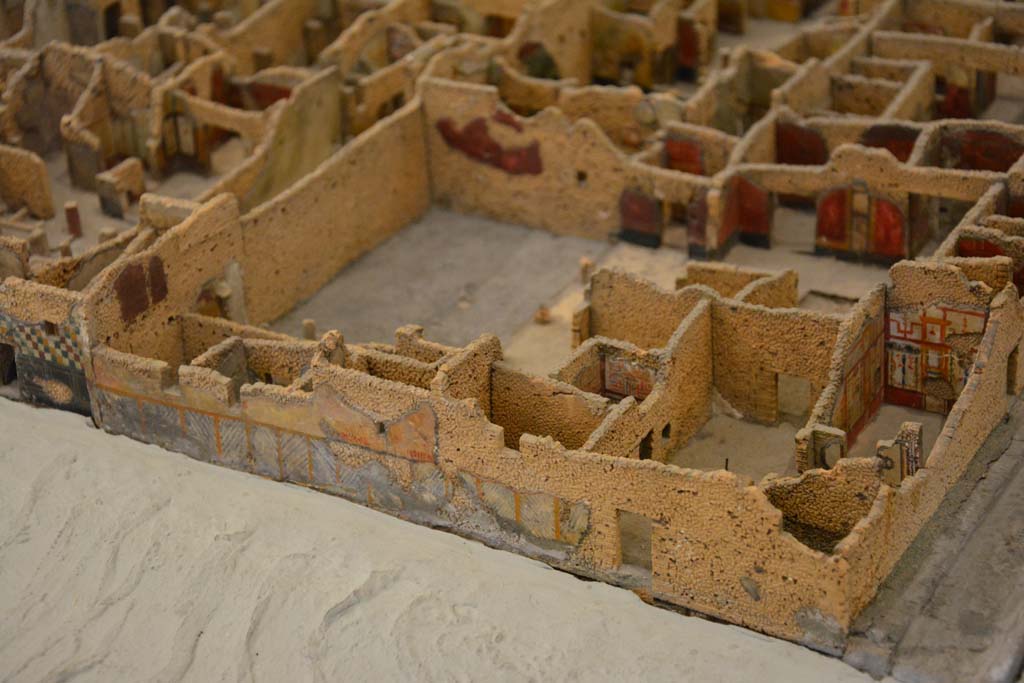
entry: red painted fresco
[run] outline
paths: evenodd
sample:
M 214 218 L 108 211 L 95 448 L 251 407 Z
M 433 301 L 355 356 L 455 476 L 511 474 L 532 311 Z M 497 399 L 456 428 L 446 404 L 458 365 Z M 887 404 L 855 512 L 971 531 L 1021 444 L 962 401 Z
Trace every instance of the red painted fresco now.
M 621 223 L 623 230 L 654 235 L 660 235 L 663 225 L 663 218 L 659 202 L 638 190 L 625 189 L 620 196 L 619 205 Z
M 130 323 L 148 308 L 150 303 L 145 269 L 141 264 L 133 263 L 126 266 L 117 277 L 114 283 L 114 290 L 118 298 L 122 321 L 126 323 Z
M 699 66 L 699 38 L 693 20 L 685 17 L 679 17 L 677 21 L 676 60 L 678 68 L 694 69 Z
M 906 162 L 910 155 L 919 134 L 918 130 L 904 126 L 884 124 L 871 127 L 864 131 L 859 141 L 863 146 L 888 149 L 900 162 Z
M 706 247 L 707 209 L 706 191 L 698 191 L 687 207 L 687 224 L 688 244 L 692 247 L 699 249 Z
M 701 147 L 699 143 L 693 140 L 670 138 L 664 141 L 665 159 L 665 167 L 675 170 L 696 175 L 704 175 L 704 171 Z
M 902 211 L 892 202 L 876 197 L 873 201 L 874 221 L 871 252 L 877 255 L 897 258 L 906 256 L 905 221 Z
M 1024 145 L 1005 135 L 993 131 L 971 130 L 963 132 L 959 139 L 959 162 L 956 168 L 974 170 L 986 170 L 1000 172 L 1005 172 L 1018 160 L 1024 151 Z
M 974 113 L 971 101 L 971 94 L 969 89 L 951 85 L 947 83 L 945 89 L 945 95 L 938 105 L 938 112 L 941 118 L 973 118 Z
M 154 255 L 149 260 L 148 268 L 150 295 L 153 304 L 159 303 L 166 298 L 168 291 L 167 279 L 162 259 L 158 256 Z
M 924 409 L 924 394 L 891 386 L 886 386 L 884 394 L 884 402 L 888 404 L 900 405 L 916 409 Z
M 852 444 L 863 429 L 872 419 L 881 405 L 884 385 L 882 366 L 885 358 L 885 321 L 882 315 L 866 321 L 850 348 L 844 372 L 844 377 L 833 423 L 846 431 L 848 443 Z
M 744 236 L 752 237 L 756 241 L 766 244 L 771 232 L 772 220 L 772 199 L 769 193 L 743 177 L 738 175 L 732 178 L 726 187 L 725 200 L 722 223 L 718 243 L 723 246 L 731 236 L 737 232 Z
M 886 320 L 885 402 L 932 410 L 941 408 L 942 412 L 948 412 L 955 400 L 938 398 L 933 393 L 929 402 L 928 383 L 933 380 L 948 384 L 948 388 L 955 392 L 962 390 L 967 378 L 962 367 L 955 361 L 949 339 L 950 335 L 979 334 L 984 330 L 987 315 L 983 309 L 942 305 L 938 304 L 911 310 L 888 310 Z
M 435 461 L 436 423 L 436 418 L 430 406 L 425 404 L 418 409 L 403 416 L 397 421 L 387 426 L 386 431 L 388 451 L 400 457 L 422 462 L 431 462 Z
M 824 138 L 815 130 L 795 124 L 783 122 L 777 122 L 775 127 L 776 143 L 776 159 L 778 163 L 793 165 L 822 165 L 828 161 L 828 150 Z
M 539 149 L 539 143 L 534 141 L 523 147 L 513 147 L 505 148 L 490 135 L 486 120 L 482 118 L 473 119 L 459 131 L 450 119 L 445 118 L 438 120 L 436 127 L 449 146 L 462 152 L 472 159 L 500 169 L 512 175 L 526 174 L 535 175 L 541 174 L 543 169 Z
M 429 405 L 422 404 L 390 422 L 381 422 L 347 403 L 344 397 L 322 388 L 314 394 L 316 408 L 322 419 L 321 423 L 330 437 L 357 446 L 381 453 L 389 453 L 409 460 L 431 462 L 435 460 L 437 421 L 435 414 Z
M 933 198 L 913 194 L 909 196 L 908 209 L 908 221 L 910 232 L 910 251 L 907 257 L 916 255 L 921 248 L 926 244 L 931 237 L 932 233 L 931 216 L 934 210 L 933 204 L 937 201 Z
M 503 110 L 497 110 L 492 116 L 492 118 L 495 122 L 513 129 L 519 132 L 523 132 L 523 126 L 515 116 L 508 112 Z
M 956 247 L 956 252 L 958 256 L 969 257 L 988 257 L 1005 255 L 1005 251 L 997 245 L 986 240 L 980 239 L 962 238 L 958 240 Z
M 1024 218 L 1024 196 L 1015 196 L 1011 195 L 1007 200 L 1006 215 L 1011 217 Z
M 771 231 L 772 219 L 772 206 L 771 197 L 769 193 L 741 176 L 736 178 L 736 188 L 739 194 L 740 202 L 741 230 L 745 234 L 769 235 Z
M 268 108 L 274 103 L 280 100 L 288 98 L 291 94 L 291 89 L 286 87 L 265 83 L 253 83 L 248 86 L 248 93 L 256 107 L 261 110 Z
M 847 237 L 847 203 L 848 191 L 844 188 L 827 193 L 819 202 L 817 210 L 817 217 L 816 236 L 817 240 L 827 242 L 829 247 L 845 248 Z
M 617 398 L 632 396 L 642 402 L 652 391 L 656 379 L 653 370 L 627 358 L 609 356 L 604 359 L 604 394 Z
M 228 99 L 227 87 L 224 76 L 223 71 L 219 65 L 215 65 L 212 71 L 210 79 L 210 99 L 215 102 L 231 105 Z
M 740 209 L 739 202 L 732 195 L 734 194 L 731 190 L 734 184 L 730 181 L 726 192 L 718 238 L 718 243 L 719 247 L 727 245 L 734 234 L 738 230 L 740 223 Z

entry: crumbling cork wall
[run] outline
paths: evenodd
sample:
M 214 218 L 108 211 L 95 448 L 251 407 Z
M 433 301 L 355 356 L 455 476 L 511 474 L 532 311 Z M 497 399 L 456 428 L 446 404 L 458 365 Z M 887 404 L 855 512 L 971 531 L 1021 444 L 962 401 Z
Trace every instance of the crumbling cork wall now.
M 36 264 L 31 271 L 31 279 L 38 283 L 77 292 L 83 290 L 104 270 L 115 262 L 132 247 L 143 248 L 150 237 L 148 234 L 140 235 L 136 229 L 123 232 L 111 240 L 98 244 L 76 256 L 66 257 Z
M 351 143 L 324 162 L 317 173 L 307 176 L 273 199 L 242 216 L 241 228 L 245 245 L 246 298 L 249 302 L 249 320 L 256 323 L 275 319 L 324 285 L 339 269 L 421 215 L 430 203 L 420 108 L 415 101 L 373 129 L 372 133 Z M 390 200 L 376 205 L 362 201 L 366 196 L 388 196 Z
M 30 14 L 0 53 L 2 139 L 43 155 L 65 146 L 82 183 L 127 155 L 145 160 L 151 172 L 173 171 L 176 161 L 204 162 L 223 135 L 239 134 L 254 155 L 194 201 L 142 196 L 138 228 L 76 255 L 57 258 L 23 240 L 0 237 L 0 342 L 12 347 L 23 397 L 90 414 L 101 427 L 214 463 L 331 492 L 413 521 L 450 529 L 594 578 L 644 590 L 664 601 L 835 653 L 855 617 L 934 511 L 1024 383 L 1020 286 L 1024 285 L 1024 129 L 1011 124 L 938 118 L 976 116 L 991 103 L 998 74 L 1020 72 L 1020 55 L 995 37 L 1024 34 L 1024 9 L 1006 6 L 989 13 L 960 0 L 844 4 L 866 14 L 812 27 L 773 51 L 736 48 L 714 72 L 707 71 L 716 20 L 742 25 L 745 3 L 659 3 L 630 12 L 581 0 L 359 4 L 320 6 L 276 0 L 258 9 L 247 3 L 219 5 L 203 28 L 183 7 L 166 14 L 154 28 L 89 49 L 56 44 L 31 53 L 41 25 Z M 339 331 L 304 341 L 258 328 L 312 295 L 345 266 L 421 216 L 433 201 L 562 234 L 686 247 L 694 257 L 723 255 L 735 242 L 770 247 L 777 204 L 813 209 L 816 251 L 891 263 L 891 284 L 871 290 L 843 315 L 799 309 L 797 274 L 693 263 L 669 291 L 622 271 L 598 270 L 573 318 L 573 355 L 550 379 L 528 375 L 503 361 L 500 340 L 486 333 L 462 348 L 433 343 L 415 325 L 398 329 L 393 343 L 347 344 Z M 718 410 L 737 420 L 772 425 L 780 421 L 783 381 L 807 384 L 808 418 L 792 444 L 797 476 L 752 480 L 740 473 L 691 469 L 677 455 Z M 931 454 L 913 453 L 896 474 L 883 457 L 849 457 L 860 431 L 885 402 L 949 415 Z M 682 77 L 704 79 L 689 98 L 650 89 Z M 33 188 L 3 184 L 5 204 L 36 203 Z M 752 13 L 800 15 L 808 4 L 751 4 Z M 943 241 L 931 260 L 909 261 L 933 238 Z
M 827 383 L 829 366 L 838 330 L 842 321 L 841 317 L 789 309 L 773 309 L 723 302 L 713 307 L 715 336 L 715 386 L 726 400 L 742 413 L 762 422 L 773 423 L 778 419 L 778 375 L 783 374 L 809 380 L 813 400 Z
M 999 293 L 992 303 L 989 322 L 978 350 L 978 356 L 965 386 L 950 413 L 937 442 L 928 457 L 926 468 L 896 489 L 884 486 L 868 514 L 857 523 L 850 535 L 835 549 L 850 565 L 853 571 L 848 591 L 851 609 L 860 610 L 874 594 L 874 586 L 887 575 L 927 518 L 937 509 L 949 487 L 959 478 L 988 434 L 1000 421 L 1005 413 L 1009 393 L 1007 380 L 1009 356 L 1020 347 L 1022 327 L 1020 303 L 1014 290 L 1008 288 Z
M 34 217 L 47 218 L 54 216 L 54 210 L 48 174 L 45 165 L 38 155 L 28 150 L 6 145 L 0 145 L 0 199 L 10 208 L 15 209 L 25 206 Z
M 681 445 L 698 432 L 710 415 L 713 383 L 712 317 L 709 303 L 701 300 L 683 320 L 662 349 L 643 350 L 624 342 L 596 337 L 585 343 L 575 356 L 589 359 L 590 366 L 580 368 L 575 359 L 559 372 L 561 377 L 572 378 L 573 383 L 588 383 L 596 368 L 597 381 L 592 390 L 619 401 L 584 445 L 584 449 L 623 457 L 664 462 Z M 599 352 L 591 358 L 590 348 Z
M 247 186 L 236 184 L 229 189 L 240 198 L 241 210 L 246 211 L 267 202 L 312 171 L 332 153 L 341 142 L 343 132 L 338 78 L 334 70 L 326 70 L 298 86 L 274 122 L 273 132 L 261 147 L 260 154 L 263 158 L 258 173 Z
M 828 381 L 816 398 L 808 424 L 825 424 L 845 431 L 848 442 L 852 443 L 860 429 L 872 418 L 881 404 L 887 377 L 885 343 L 887 304 L 885 287 L 880 286 L 862 298 L 841 324 L 828 371 Z M 822 460 L 811 462 L 798 459 L 798 468 L 802 470 L 822 466 Z
M 680 322 L 698 301 L 698 297 L 689 292 L 671 292 L 664 290 L 649 282 L 625 272 L 611 269 L 602 269 L 593 275 L 588 285 L 585 312 L 576 315 L 586 315 L 587 325 L 581 341 L 593 336 L 599 336 L 626 341 L 642 348 L 660 347 L 668 342 Z
M 621 565 L 622 549 L 617 520 L 622 511 L 654 519 L 654 547 L 669 547 L 684 537 L 704 543 L 721 537 L 723 528 L 735 530 L 738 545 L 725 547 L 708 566 L 681 567 L 659 551 L 654 554 L 650 582 L 658 597 L 678 596 L 682 586 L 719 585 L 716 600 L 686 599 L 687 604 L 712 614 L 727 613 L 752 626 L 776 617 L 781 605 L 799 604 L 815 619 L 832 608 L 811 585 L 826 570 L 816 558 L 824 558 L 779 530 L 781 515 L 756 488 L 745 487 L 730 473 L 707 474 L 584 452 L 567 451 L 553 441 L 523 435 L 516 450 L 506 448 L 501 429 L 489 421 L 477 402 L 449 399 L 447 389 L 434 393 L 393 380 L 386 380 L 337 364 L 337 338 L 327 335 L 311 356 L 309 344 L 228 338 L 176 372 L 181 391 L 160 384 L 161 377 L 142 382 L 143 372 L 109 349 L 96 354 L 97 406 L 104 428 L 153 441 L 203 459 L 329 490 L 417 520 L 454 527 L 592 575 L 632 583 L 643 575 Z M 278 366 L 309 362 L 308 369 L 285 388 L 259 379 L 252 352 L 261 345 Z M 782 562 L 807 584 L 778 582 L 775 562 Z M 710 315 L 706 306 L 693 320 L 707 337 Z M 726 511 L 748 510 L 742 520 L 729 520 Z M 761 595 L 780 596 L 780 602 L 771 607 Z M 795 635 L 801 627 L 792 621 L 789 632 Z
M 490 412 L 489 419 L 504 428 L 506 445 L 513 448 L 518 444 L 520 436 L 525 433 L 551 437 L 569 448 L 580 448 L 607 413 L 609 401 L 601 397 L 583 392 L 570 385 L 558 381 L 530 376 L 499 362 L 491 365 Z
M 306 49 L 306 36 L 302 28 L 310 18 L 316 18 L 332 24 L 337 18 L 322 14 L 321 8 L 312 0 L 275 0 L 265 4 L 240 22 L 222 32 L 214 25 L 207 25 L 207 35 L 228 54 L 244 73 L 250 73 L 274 65 L 304 65 L 310 62 Z
M 244 249 L 236 199 L 223 195 L 212 200 L 180 224 L 166 232 L 148 248 L 119 260 L 99 275 L 86 292 L 83 311 L 88 322 L 91 338 L 123 353 L 144 352 L 146 357 L 166 362 L 174 368 L 184 360 L 180 314 L 194 312 L 204 286 L 217 279 L 230 278 L 233 263 L 236 268 Z M 237 283 L 230 296 L 244 301 L 245 293 Z

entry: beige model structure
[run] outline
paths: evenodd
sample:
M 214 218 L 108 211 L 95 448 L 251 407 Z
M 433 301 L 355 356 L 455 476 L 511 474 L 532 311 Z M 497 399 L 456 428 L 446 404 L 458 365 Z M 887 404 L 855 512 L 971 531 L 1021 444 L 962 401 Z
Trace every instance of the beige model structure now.
M 41 16 L 53 4 L 26 2 L 23 21 L 1 49 L 0 196 L 8 209 L 0 228 L 0 374 L 28 400 L 88 414 L 103 428 L 214 463 L 333 493 L 421 524 L 445 528 L 586 576 L 645 591 L 654 599 L 836 653 L 848 629 L 1024 386 L 1024 315 L 1017 289 L 1024 275 L 1024 126 L 973 119 L 994 101 L 997 75 L 1024 73 L 1024 8 L 956 0 L 868 1 L 800 32 L 774 51 L 735 48 L 715 67 L 716 3 L 499 2 L 299 0 L 161 10 L 122 5 L 119 36 L 88 47 L 46 41 Z M 318 291 L 348 264 L 420 218 L 433 202 L 559 234 L 685 248 L 694 257 L 723 257 L 736 241 L 771 246 L 776 203 L 812 208 L 817 252 L 891 263 L 890 277 L 841 314 L 799 308 L 797 274 L 691 261 L 672 292 L 614 268 L 595 271 L 573 321 L 574 355 L 549 378 L 523 373 L 504 361 L 500 340 L 487 333 L 461 348 L 432 342 L 417 325 L 399 328 L 392 343 L 347 343 L 337 330 L 307 341 L 264 328 Z M 752 424 L 773 425 L 786 413 L 806 414 L 782 474 L 750 477 L 767 454 L 737 454 L 728 471 L 687 461 L 686 446 L 721 409 Z M 45 159 L 64 156 L 72 183 L 95 191 L 111 215 L 138 214 L 137 224 L 93 244 L 84 238 L 51 249 L 41 222 L 56 213 Z M 251 154 L 188 200 L 142 193 L 144 186 L 186 169 L 209 171 L 216 150 L 234 138 Z M 853 446 L 884 403 L 945 414 L 945 425 L 927 453 L 920 423 L 909 421 L 855 458 Z M 910 260 L 938 242 L 932 257 Z

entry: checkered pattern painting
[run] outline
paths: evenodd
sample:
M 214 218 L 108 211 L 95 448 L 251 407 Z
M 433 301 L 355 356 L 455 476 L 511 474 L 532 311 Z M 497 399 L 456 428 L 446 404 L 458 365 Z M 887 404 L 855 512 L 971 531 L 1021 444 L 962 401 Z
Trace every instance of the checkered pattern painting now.
M 47 331 L 45 324 L 24 324 L 0 313 L 0 343 L 9 343 L 16 347 L 19 354 L 25 355 L 72 369 L 82 371 L 82 364 L 78 330 L 74 325 L 64 324 L 55 325 L 53 330 Z

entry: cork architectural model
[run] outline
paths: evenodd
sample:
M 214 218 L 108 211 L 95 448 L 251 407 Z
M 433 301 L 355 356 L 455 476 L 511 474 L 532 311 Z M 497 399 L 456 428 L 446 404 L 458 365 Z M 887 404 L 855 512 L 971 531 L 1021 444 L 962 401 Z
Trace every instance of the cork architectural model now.
M 804 0 L 268 0 L 28 0 L 5 3 L 0 19 L 0 377 L 13 397 L 88 415 L 101 428 L 212 463 L 306 486 L 531 557 L 572 573 L 639 590 L 651 599 L 833 652 L 1023 387 L 1024 126 L 988 119 L 1001 76 L 1024 74 L 1024 6 L 957 0 L 844 0 L 833 14 L 802 24 L 770 48 L 717 47 L 758 17 L 797 21 L 816 8 Z M 346 343 L 344 328 L 295 338 L 268 328 L 357 260 L 438 206 L 552 233 L 688 253 L 673 290 L 621 269 L 596 268 L 572 320 L 570 357 L 550 376 L 531 375 L 503 359 L 502 342 L 485 328 L 465 346 L 440 344 L 419 324 L 401 326 L 390 341 Z M 739 244 L 772 249 L 780 205 L 813 215 L 815 258 L 886 265 L 889 277 L 839 312 L 801 307 L 799 272 L 719 264 Z M 734 465 L 706 467 L 681 452 L 722 409 L 744 422 L 770 427 L 791 411 L 802 417 L 777 473 L 744 471 L 763 454 L 731 455 Z M 920 421 L 910 418 L 880 440 L 859 438 L 885 405 L 941 417 L 929 441 Z M 227 144 L 244 151 L 228 172 L 214 172 Z M 89 200 L 65 200 L 54 169 Z M 196 192 L 173 190 L 184 172 L 203 178 Z M 117 230 L 102 230 L 96 215 L 121 219 Z

